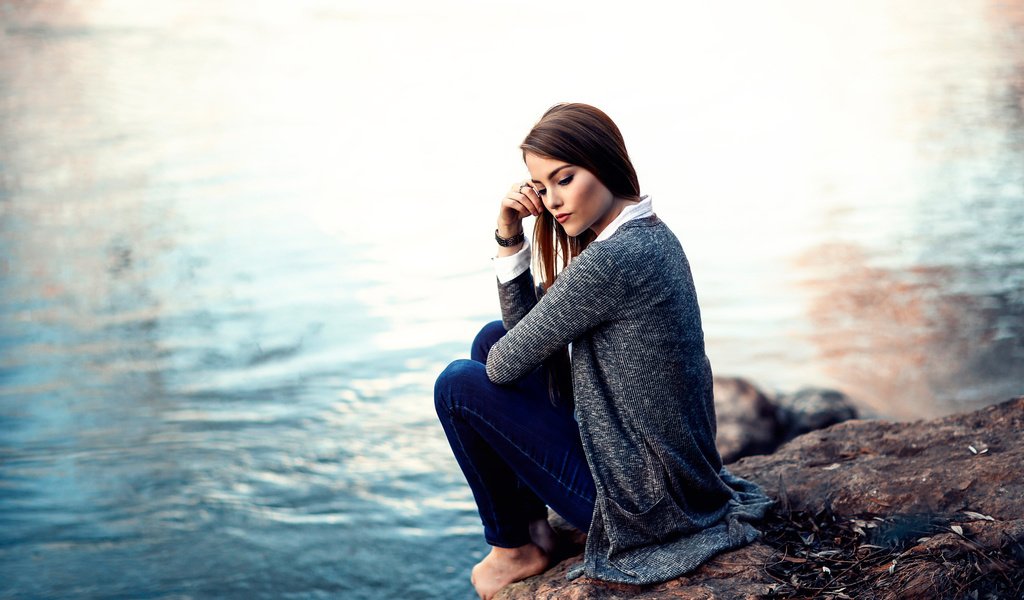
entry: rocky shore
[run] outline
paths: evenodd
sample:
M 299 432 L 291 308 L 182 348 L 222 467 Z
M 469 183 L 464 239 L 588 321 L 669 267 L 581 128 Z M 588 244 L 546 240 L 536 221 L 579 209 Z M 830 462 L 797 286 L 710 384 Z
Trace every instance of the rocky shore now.
M 723 456 L 749 455 L 727 464 L 732 472 L 758 483 L 779 502 L 763 525 L 762 539 L 744 548 L 719 555 L 685 577 L 648 587 L 610 584 L 584 577 L 566 582 L 565 571 L 581 560 L 583 535 L 551 512 L 551 522 L 560 535 L 561 547 L 556 564 L 545 573 L 508 586 L 497 595 L 498 600 L 804 598 L 859 599 L 1024 598 L 1024 395 L 976 411 L 909 423 L 857 418 L 846 398 L 824 390 L 810 390 L 785 399 L 769 398 L 741 380 L 716 380 L 716 407 L 720 406 L 719 442 Z M 748 455 L 765 448 L 772 454 Z M 825 428 L 800 433 L 818 424 Z

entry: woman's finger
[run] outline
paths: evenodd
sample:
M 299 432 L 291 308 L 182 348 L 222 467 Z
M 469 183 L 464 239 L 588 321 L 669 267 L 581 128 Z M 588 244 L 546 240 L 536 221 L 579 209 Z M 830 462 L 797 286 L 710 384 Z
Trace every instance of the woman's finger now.
M 532 206 L 524 199 L 523 195 L 515 192 L 503 200 L 502 205 L 510 209 L 514 210 L 520 219 L 532 215 Z
M 520 182 L 515 188 L 515 192 L 512 193 L 512 196 L 517 198 L 527 206 L 530 214 L 538 217 L 543 209 L 542 204 L 535 200 L 536 194 L 529 183 L 525 182 Z
M 526 185 L 521 188 L 522 192 L 536 209 L 536 214 L 538 215 L 545 210 L 539 195 L 531 185 Z

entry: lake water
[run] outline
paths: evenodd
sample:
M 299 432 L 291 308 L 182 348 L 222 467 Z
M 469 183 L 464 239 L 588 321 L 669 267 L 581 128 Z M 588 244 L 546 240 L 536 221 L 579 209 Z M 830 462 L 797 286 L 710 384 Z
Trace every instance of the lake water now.
M 154 3 L 80 0 L 0 5 L 0 598 L 474 598 L 468 571 L 487 551 L 474 503 L 433 412 L 432 382 L 449 361 L 464 356 L 478 327 L 499 316 L 491 260 L 498 199 L 526 173 L 517 146 L 536 119 L 555 101 L 586 101 L 605 110 L 622 129 L 644 192 L 681 240 L 693 267 L 714 373 L 748 377 L 770 392 L 815 385 L 838 388 L 882 417 L 908 419 L 972 409 L 1024 391 L 1024 2 L 931 0 L 690 4 L 549 3 L 242 1 Z

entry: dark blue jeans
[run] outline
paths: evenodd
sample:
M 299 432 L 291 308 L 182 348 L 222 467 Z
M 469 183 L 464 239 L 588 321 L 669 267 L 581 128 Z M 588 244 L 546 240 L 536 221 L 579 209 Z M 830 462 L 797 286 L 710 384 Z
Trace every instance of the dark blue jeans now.
M 553 406 L 548 399 L 546 370 L 543 364 L 518 381 L 505 385 L 492 384 L 485 372 L 486 357 L 491 346 L 507 332 L 500 321 L 494 321 L 484 326 L 473 341 L 470 359 L 455 359 L 437 378 L 434 390 L 436 410 L 455 456 L 473 493 L 483 525 L 485 539 L 489 545 L 510 548 L 530 543 L 528 522 L 547 516 L 547 505 L 572 525 L 585 532 L 589 529 L 595 501 L 595 485 L 582 447 L 578 426 L 568 405 Z

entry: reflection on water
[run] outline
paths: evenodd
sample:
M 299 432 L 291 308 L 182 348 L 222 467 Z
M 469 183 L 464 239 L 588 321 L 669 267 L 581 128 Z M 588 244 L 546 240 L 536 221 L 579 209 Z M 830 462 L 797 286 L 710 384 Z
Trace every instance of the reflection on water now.
M 961 3 L 902 11 L 880 2 L 828 4 L 792 0 L 784 12 L 751 3 L 746 19 L 716 8 L 638 6 L 623 16 L 584 6 L 364 3 L 292 2 L 142 4 L 123 0 L 0 4 L 0 581 L 18 597 L 217 597 L 472 598 L 468 570 L 486 550 L 472 499 L 429 402 L 435 376 L 497 312 L 489 236 L 497 195 L 524 173 L 514 148 L 534 118 L 554 101 L 580 99 L 605 107 L 623 128 L 646 189 L 687 248 L 701 297 L 709 354 L 718 374 L 746 375 L 769 387 L 836 386 L 881 413 L 902 419 L 951 412 L 1024 392 L 1024 15 L 1020 3 Z M 510 74 L 551 63 L 550 44 L 516 44 L 525 12 L 545 10 L 554 20 L 530 19 L 538 40 L 558 39 L 592 58 L 510 93 Z M 598 32 L 612 24 L 638 43 L 610 46 Z M 629 69 L 640 88 L 606 83 L 614 68 Z M 588 27 L 565 33 L 564 19 L 582 19 Z
M 821 360 L 845 383 L 844 390 L 880 412 L 910 418 L 919 415 L 916 405 L 906 403 L 906 399 L 931 398 L 954 405 L 976 405 L 992 398 L 1007 398 L 1021 393 L 1022 329 L 1024 321 L 1024 261 L 990 265 L 918 265 L 903 269 L 871 266 L 864 250 L 854 245 L 817 246 L 800 265 L 809 273 L 841 267 L 845 285 L 838 288 L 815 278 L 806 282 L 816 293 L 807 313 L 814 329 L 809 334 L 818 346 Z
M 906 419 L 961 410 L 1024 393 L 1024 246 L 1018 242 L 1024 238 L 1024 55 L 1021 34 L 1024 29 L 1024 11 L 1021 4 L 991 3 L 976 15 L 968 15 L 970 47 L 932 43 L 922 31 L 920 42 L 904 41 L 904 50 L 928 50 L 927 61 L 914 52 L 892 60 L 915 61 L 902 71 L 908 75 L 900 85 L 913 100 L 902 125 L 916 152 L 900 165 L 912 175 L 913 186 L 883 195 L 882 201 L 906 200 L 873 216 L 904 221 L 898 229 L 882 224 L 883 237 L 840 235 L 796 254 L 793 263 L 808 291 L 808 337 L 815 341 L 818 361 L 842 389 L 883 414 Z M 871 215 L 839 210 L 831 219 L 833 228 L 875 229 Z

